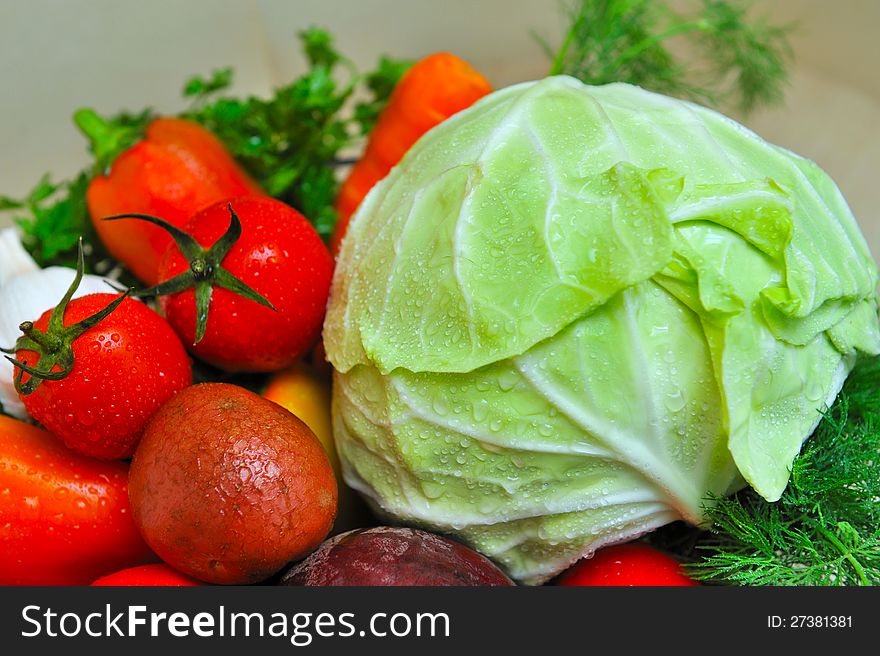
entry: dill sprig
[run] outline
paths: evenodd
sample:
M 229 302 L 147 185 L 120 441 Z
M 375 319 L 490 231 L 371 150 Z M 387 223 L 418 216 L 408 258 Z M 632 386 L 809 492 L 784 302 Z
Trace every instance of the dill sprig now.
M 789 484 L 779 502 L 767 502 L 749 488 L 732 497 L 712 499 L 708 512 L 711 529 L 692 540 L 694 562 L 688 567 L 693 576 L 713 583 L 751 585 L 880 585 L 880 393 L 880 357 L 861 362 L 848 380 L 840 397 L 828 411 L 794 463 Z
M 787 38 L 791 27 L 774 25 L 763 17 L 751 18 L 750 3 L 744 0 L 704 0 L 688 3 L 689 11 L 683 13 L 658 0 L 580 0 L 567 6 L 570 26 L 558 50 L 539 40 L 552 61 L 550 74 L 568 74 L 594 85 L 616 82 L 627 82 L 655 91 L 708 104 L 735 106 L 746 113 L 761 105 L 779 102 L 788 79 L 787 70 L 793 56 Z M 680 53 L 669 46 L 674 41 L 681 42 Z

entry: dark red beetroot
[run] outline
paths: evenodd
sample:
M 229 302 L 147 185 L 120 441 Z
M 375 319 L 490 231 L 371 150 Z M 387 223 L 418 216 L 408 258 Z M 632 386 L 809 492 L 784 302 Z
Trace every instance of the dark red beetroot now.
M 510 586 L 514 583 L 486 557 L 450 539 L 424 531 L 407 528 L 376 527 L 349 531 L 324 542 L 315 552 L 284 575 L 280 584 L 291 586 Z

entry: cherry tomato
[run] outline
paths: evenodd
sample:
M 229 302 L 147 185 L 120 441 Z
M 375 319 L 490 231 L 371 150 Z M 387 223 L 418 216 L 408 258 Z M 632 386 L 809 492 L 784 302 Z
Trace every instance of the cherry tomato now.
M 130 568 L 104 576 L 94 581 L 91 585 L 99 587 L 134 586 L 200 586 L 204 584 L 181 573 L 163 563 L 156 563 Z
M 60 380 L 44 380 L 32 392 L 22 396 L 23 403 L 30 414 L 74 450 L 98 458 L 117 459 L 131 456 L 149 418 L 166 401 L 192 382 L 190 361 L 179 339 L 165 320 L 143 303 L 126 297 L 111 313 L 72 341 L 73 366 L 68 375 Z M 63 315 L 63 325 L 69 327 L 100 311 L 118 298 L 113 294 L 92 294 L 70 301 Z M 17 361 L 34 367 L 47 354 L 19 348 L 16 353 Z M 30 331 L 52 332 L 49 328 L 51 311 L 47 311 L 34 323 Z M 24 374 L 21 381 L 26 384 L 31 376 Z
M 196 341 L 197 314 L 195 289 L 191 287 L 159 299 L 165 316 L 192 353 L 202 360 L 228 371 L 275 371 L 291 365 L 312 347 L 319 338 L 328 297 L 333 265 L 332 259 L 320 236 L 302 215 L 282 202 L 262 196 L 246 196 L 215 204 L 193 215 L 186 225 L 186 231 L 202 248 L 209 248 L 229 231 L 232 210 L 240 221 L 241 233 L 221 262 L 223 269 L 253 290 L 274 307 L 269 307 L 213 282 L 204 335 Z M 189 272 L 194 264 L 173 244 L 160 263 L 159 280 L 165 281 Z
M 698 583 L 684 574 L 680 564 L 669 556 L 644 543 L 629 543 L 600 549 L 592 558 L 581 560 L 560 576 L 555 584 L 563 586 L 698 586 Z
M 101 575 L 156 559 L 142 539 L 133 521 L 128 498 L 128 467 L 125 463 L 95 460 L 73 452 L 48 432 L 15 419 L 0 416 L 0 585 L 85 585 Z

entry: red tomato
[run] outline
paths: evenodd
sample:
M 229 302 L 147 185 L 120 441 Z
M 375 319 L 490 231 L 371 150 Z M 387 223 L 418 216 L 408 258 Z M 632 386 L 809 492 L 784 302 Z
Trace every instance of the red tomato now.
M 200 586 L 204 584 L 181 573 L 163 563 L 158 563 L 129 568 L 104 576 L 94 581 L 91 585 L 101 587 L 132 586 Z
M 143 303 L 127 298 L 109 315 L 75 339 L 71 344 L 75 364 L 70 374 L 60 380 L 44 380 L 32 393 L 22 396 L 25 407 L 30 414 L 74 450 L 97 458 L 114 459 L 130 457 L 150 417 L 163 403 L 192 382 L 190 361 L 179 339 L 165 320 Z M 101 310 L 118 297 L 113 294 L 92 294 L 70 301 L 64 314 L 64 326 L 70 326 Z M 20 349 L 16 354 L 17 361 L 34 366 L 42 357 L 32 351 Z M 35 329 L 46 332 L 51 312 L 46 311 L 34 324 Z M 24 373 L 23 382 L 28 382 L 29 375 Z
M 48 432 L 12 418 L 0 416 L 0 585 L 84 585 L 109 572 L 155 560 L 134 524 L 128 498 L 128 467 L 125 463 L 101 461 L 85 457 L 70 450 Z
M 329 292 L 333 261 L 320 236 L 301 214 L 282 202 L 262 196 L 246 196 L 215 204 L 193 215 L 187 223 L 186 230 L 203 248 L 210 248 L 230 227 L 230 205 L 240 219 L 243 232 L 221 263 L 223 268 L 262 296 L 274 306 L 274 310 L 217 285 L 213 286 L 204 337 L 195 345 L 196 313 L 195 293 L 193 288 L 160 298 L 160 303 L 166 317 L 192 353 L 207 362 L 228 371 L 273 371 L 287 367 L 309 350 L 319 338 Z M 191 266 L 177 247 L 171 246 L 160 264 L 159 281 L 165 281 L 187 271 Z
M 555 584 L 563 586 L 698 586 L 697 582 L 683 574 L 681 566 L 676 560 L 644 543 L 629 543 L 601 549 L 591 558 L 579 561 L 562 575 Z

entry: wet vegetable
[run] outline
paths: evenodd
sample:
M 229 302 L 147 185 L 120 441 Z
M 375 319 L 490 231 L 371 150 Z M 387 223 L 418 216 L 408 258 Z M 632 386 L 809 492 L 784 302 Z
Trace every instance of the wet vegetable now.
M 489 560 L 465 546 L 447 538 L 424 531 L 399 527 L 374 527 L 351 531 L 337 536 L 325 542 L 305 560 L 295 566 L 282 577 L 281 584 L 291 586 L 511 586 L 511 580 Z
M 323 540 L 331 528 L 336 511 L 337 489 L 331 465 L 319 441 L 306 425 L 280 406 L 240 387 L 221 383 L 203 383 L 186 389 L 156 412 L 135 454 L 130 472 L 130 497 L 136 523 L 147 542 L 163 560 L 182 573 L 210 583 L 245 584 L 260 582 L 283 568 L 289 562 L 304 557 Z
M 134 525 L 128 497 L 128 465 L 121 462 L 101 461 L 81 455 L 69 449 L 55 436 L 44 430 L 11 418 L 0 416 L 0 585 L 86 585 L 101 575 L 156 560 Z
M 323 341 L 335 370 L 334 429 L 347 481 L 397 518 L 452 533 L 502 563 L 516 579 L 539 583 L 602 545 L 627 540 L 674 520 L 702 523 L 706 495 L 724 496 L 748 483 L 766 500 L 778 500 L 787 484 L 792 462 L 861 354 L 880 352 L 876 299 L 877 269 L 855 221 L 834 182 L 813 163 L 765 142 L 738 124 L 708 109 L 622 84 L 590 87 L 564 76 L 498 90 L 428 133 L 368 196 L 354 218 L 337 263 Z

